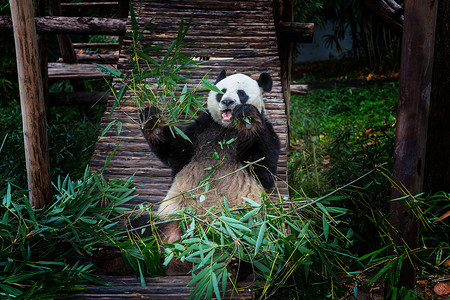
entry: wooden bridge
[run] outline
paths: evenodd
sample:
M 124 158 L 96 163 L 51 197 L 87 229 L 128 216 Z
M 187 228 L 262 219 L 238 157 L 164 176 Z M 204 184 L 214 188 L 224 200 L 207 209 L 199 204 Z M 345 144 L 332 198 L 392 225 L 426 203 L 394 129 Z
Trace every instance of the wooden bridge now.
M 205 59 L 198 69 L 189 73 L 188 77 L 198 83 L 207 72 L 214 79 L 223 68 L 228 74 L 243 73 L 256 79 L 263 72 L 269 73 L 273 79 L 273 88 L 264 98 L 266 111 L 281 141 L 281 153 L 277 170 L 277 184 L 279 195 L 288 196 L 287 179 L 287 153 L 289 120 L 288 113 L 290 93 L 290 59 L 292 42 L 311 42 L 312 36 L 313 24 L 299 24 L 293 22 L 293 0 L 249 0 L 245 1 L 227 0 L 133 0 L 132 4 L 141 29 L 152 18 L 151 24 L 144 33 L 143 43 L 162 46 L 162 52 L 176 39 L 180 20 L 189 18 L 193 14 L 192 23 L 184 41 L 196 42 L 185 49 L 184 55 Z M 140 130 L 135 103 L 129 100 L 110 114 L 115 100 L 111 95 L 107 101 L 107 109 L 101 121 L 101 133 L 111 121 L 119 121 L 123 124 L 120 136 L 114 127 L 98 139 L 91 162 L 91 169 L 100 172 L 103 168 L 108 157 L 115 151 L 104 173 L 105 178 L 120 178 L 127 179 L 134 175 L 134 181 L 137 197 L 129 205 L 134 206 L 144 203 L 157 203 L 163 199 L 171 183 L 170 169 L 163 165 L 150 150 Z M 186 299 L 192 289 L 187 286 L 190 277 L 163 277 L 147 279 L 147 287 L 142 287 L 136 277 L 118 277 L 111 276 L 103 278 L 112 283 L 109 287 L 88 286 L 84 294 L 76 295 L 71 299 Z M 122 32 L 131 30 L 130 20 L 118 19 L 109 26 L 108 20 L 98 20 L 104 27 L 92 23 L 96 20 L 80 18 L 76 20 L 61 16 L 60 8 L 56 7 L 54 11 L 54 17 L 35 17 L 37 33 L 89 33 Z M 52 79 L 65 78 L 79 79 L 103 77 L 92 66 L 62 63 L 49 64 L 48 75 Z M 117 63 L 117 68 L 125 72 L 129 66 L 131 39 L 129 35 L 124 35 L 120 42 L 120 56 Z M 243 283 L 239 294 L 231 293 L 226 295 L 231 298 L 251 298 L 253 294 L 247 283 Z M 9 18 L 0 17 L 0 31 L 10 31 Z M 124 13 L 123 5 L 128 1 L 119 1 L 122 17 Z M 73 48 L 69 48 L 67 60 L 73 55 Z M 60 7 L 75 5 L 62 3 Z M 76 22 L 83 23 L 83 27 L 77 26 Z M 59 0 L 50 1 L 58 4 Z

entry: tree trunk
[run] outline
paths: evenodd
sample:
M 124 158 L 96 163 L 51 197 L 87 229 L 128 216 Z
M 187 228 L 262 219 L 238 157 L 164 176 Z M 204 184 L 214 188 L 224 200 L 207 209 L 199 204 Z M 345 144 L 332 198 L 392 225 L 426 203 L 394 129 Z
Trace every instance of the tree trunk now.
M 427 148 L 425 170 L 425 191 L 431 193 L 442 191 L 450 193 L 450 120 L 449 116 L 450 110 L 450 12 L 450 1 L 446 1 L 440 0 L 438 6 L 438 13 L 436 29 L 436 36 L 434 60 L 433 81 L 431 93 L 431 101 L 427 143 Z
M 11 17 L 13 24 L 18 73 L 21 108 L 23 127 L 25 155 L 27 170 L 27 177 L 29 193 L 29 200 L 32 205 L 36 207 L 41 207 L 50 202 L 51 198 L 51 188 L 48 146 L 46 127 L 46 119 L 41 75 L 39 65 L 38 49 L 33 9 L 31 1 L 22 1 L 10 0 Z
M 393 175 L 394 185 L 391 196 L 393 200 L 407 195 L 416 195 L 423 192 L 423 183 L 430 99 L 436 17 L 437 7 L 437 1 L 429 0 L 406 0 L 405 5 L 405 18 L 403 30 L 399 93 Z M 395 244 L 401 248 L 413 249 L 417 247 L 419 223 L 409 202 L 413 199 L 409 197 L 391 202 L 391 211 L 390 222 L 395 229 L 390 232 Z M 409 259 L 404 259 L 398 285 L 413 289 L 415 285 L 416 277 L 415 267 Z

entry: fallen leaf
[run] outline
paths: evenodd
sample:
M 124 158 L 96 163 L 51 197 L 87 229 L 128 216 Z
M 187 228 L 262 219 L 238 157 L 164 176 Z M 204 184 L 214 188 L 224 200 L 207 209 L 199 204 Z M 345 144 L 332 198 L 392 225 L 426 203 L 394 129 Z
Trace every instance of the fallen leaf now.
M 450 216 L 450 210 L 449 210 L 440 217 L 438 217 L 440 218 L 434 221 L 435 222 L 442 221 L 444 219 Z
M 448 259 L 444 262 L 444 266 L 446 267 L 450 267 L 450 259 Z
M 434 287 L 434 291 L 437 295 L 442 296 L 446 295 L 450 293 L 450 285 L 449 283 L 439 282 Z

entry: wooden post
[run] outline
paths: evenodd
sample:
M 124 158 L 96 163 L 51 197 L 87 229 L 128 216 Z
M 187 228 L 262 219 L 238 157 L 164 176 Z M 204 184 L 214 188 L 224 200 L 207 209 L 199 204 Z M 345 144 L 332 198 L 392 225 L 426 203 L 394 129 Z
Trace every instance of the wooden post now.
M 434 61 L 433 80 L 431 95 L 430 114 L 428 127 L 427 148 L 425 170 L 425 191 L 428 193 L 435 193 L 440 191 L 444 191 L 450 194 L 450 120 L 449 116 L 450 110 L 450 28 L 450 1 L 439 1 L 436 29 L 436 35 Z
M 292 51 L 293 47 L 292 43 L 288 40 L 282 40 L 278 35 L 277 39 L 279 58 L 280 56 L 280 75 L 283 95 L 285 100 L 286 106 L 286 111 L 288 123 L 290 118 L 289 110 L 291 94 L 290 89 L 291 74 L 292 58 Z M 274 11 L 274 17 L 275 25 L 285 22 L 292 22 L 294 19 L 294 5 L 293 0 L 277 0 L 273 1 Z M 289 128 L 289 123 L 287 127 Z
M 118 15 L 119 18 L 128 18 L 129 8 L 129 4 L 130 6 L 131 2 L 126 0 L 119 0 Z M 119 45 L 119 53 L 121 53 L 122 49 L 123 42 L 124 36 L 122 35 L 120 35 L 118 39 Z
M 10 5 L 12 21 L 13 25 L 18 73 L 21 108 L 23 127 L 25 154 L 30 204 L 39 208 L 50 202 L 51 198 L 51 185 L 47 135 L 46 128 L 46 119 L 40 70 L 39 66 L 38 49 L 32 1 L 28 0 L 19 1 L 15 0 L 10 0 Z
M 50 120 L 50 110 L 49 91 L 48 68 L 48 56 L 46 40 L 44 35 L 37 35 L 38 51 L 39 61 L 41 72 L 41 76 L 43 85 L 43 89 L 45 108 L 48 123 Z M 34 3 L 35 16 L 41 16 L 45 14 L 45 0 L 35 0 Z
M 436 19 L 438 0 L 405 0 L 405 18 L 403 28 L 400 78 L 394 161 L 393 179 L 395 184 L 391 194 L 392 199 L 397 199 L 409 193 L 413 196 L 423 192 L 423 179 L 425 160 L 432 74 Z M 416 249 L 418 240 L 419 221 L 415 217 L 413 209 L 408 205 L 412 199 L 409 197 L 404 199 L 391 202 L 391 211 L 390 222 L 395 229 L 391 231 L 394 242 L 399 246 L 406 246 L 410 249 Z M 414 263 L 406 258 L 402 266 L 398 285 L 413 289 L 415 285 L 416 273 Z
M 72 43 L 71 37 L 67 34 L 58 34 L 57 37 L 58 42 L 62 58 L 63 58 L 63 62 L 71 64 L 73 64 L 77 63 L 77 59 Z M 50 0 L 49 3 L 50 9 L 50 13 L 54 16 L 61 16 L 62 12 L 60 0 Z

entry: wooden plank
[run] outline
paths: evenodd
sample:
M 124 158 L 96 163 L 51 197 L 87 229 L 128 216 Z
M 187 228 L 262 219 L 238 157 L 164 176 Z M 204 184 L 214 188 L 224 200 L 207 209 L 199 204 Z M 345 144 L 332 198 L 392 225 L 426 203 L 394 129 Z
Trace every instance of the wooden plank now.
M 119 44 L 117 43 L 73 43 L 74 48 L 79 49 L 93 48 L 102 49 L 117 49 L 119 48 Z
M 66 2 L 61 3 L 61 7 L 65 9 L 75 9 L 87 7 L 105 7 L 105 9 L 111 9 L 112 7 L 116 7 L 118 6 L 118 2 L 108 2 L 104 1 L 106 2 Z
M 84 79 L 105 78 L 109 78 L 112 76 L 99 71 L 98 72 L 98 67 L 92 64 L 77 64 L 55 63 L 48 63 L 48 71 L 49 79 Z

